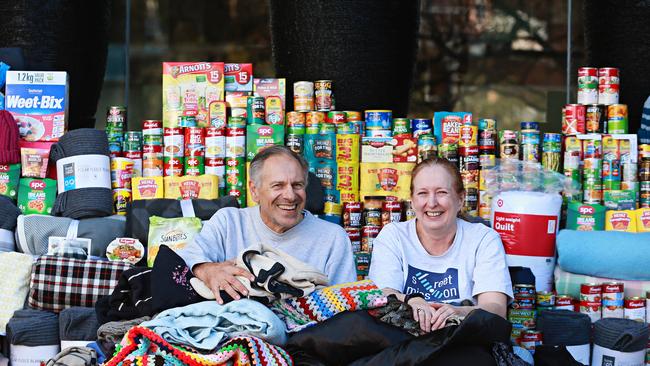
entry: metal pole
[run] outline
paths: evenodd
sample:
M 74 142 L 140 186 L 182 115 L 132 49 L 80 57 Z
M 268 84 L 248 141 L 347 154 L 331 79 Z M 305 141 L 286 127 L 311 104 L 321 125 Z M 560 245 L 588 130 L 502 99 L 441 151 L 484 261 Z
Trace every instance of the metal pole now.
M 125 68 L 124 91 L 124 104 L 127 108 L 127 124 L 129 120 L 128 118 L 129 108 L 129 97 L 130 75 L 130 66 L 129 68 L 130 60 L 129 48 L 130 46 L 130 34 L 131 6 L 131 0 L 126 0 L 126 10 L 125 33 L 125 43 L 124 47 L 125 55 Z M 128 124 L 127 127 L 128 130 Z
M 568 0 L 567 11 L 567 54 L 566 77 L 566 104 L 571 103 L 570 99 L 571 83 L 571 71 L 572 49 L 572 0 Z

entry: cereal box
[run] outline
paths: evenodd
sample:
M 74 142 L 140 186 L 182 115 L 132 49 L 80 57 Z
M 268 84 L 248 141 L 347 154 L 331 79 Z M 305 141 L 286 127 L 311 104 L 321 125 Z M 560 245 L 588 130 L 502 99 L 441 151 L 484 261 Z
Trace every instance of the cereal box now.
M 460 135 L 460 125 L 471 125 L 472 121 L 472 114 L 468 112 L 434 112 L 434 134 L 438 143 L 447 143 L 452 144 L 458 142 Z
M 225 91 L 230 92 L 234 91 L 251 92 L 253 91 L 253 64 L 249 63 L 227 63 L 224 65 L 225 85 Z
M 254 96 L 259 96 L 265 98 L 271 96 L 279 96 L 282 101 L 282 109 L 286 111 L 286 79 L 282 78 L 254 78 Z
M 362 162 L 360 165 L 360 193 L 362 199 L 366 196 L 395 196 L 401 199 L 406 200 L 410 198 L 411 172 L 416 163 L 368 163 Z
M 22 138 L 28 141 L 57 141 L 65 133 L 67 126 L 68 94 L 68 76 L 66 72 L 60 71 L 8 71 L 6 77 L 6 100 L 5 107 L 14 117 L 19 126 L 20 134 Z
M 637 232 L 650 232 L 650 208 L 642 208 L 635 210 L 637 227 Z
M 179 127 L 179 117 L 194 117 L 198 127 L 206 127 L 210 125 L 211 118 L 209 114 L 211 103 L 224 100 L 224 63 L 198 62 L 191 63 L 177 62 L 163 62 L 163 127 Z
M 632 210 L 612 210 L 606 212 L 605 223 L 605 231 L 617 231 L 636 232 L 637 227 L 636 220 L 636 213 Z

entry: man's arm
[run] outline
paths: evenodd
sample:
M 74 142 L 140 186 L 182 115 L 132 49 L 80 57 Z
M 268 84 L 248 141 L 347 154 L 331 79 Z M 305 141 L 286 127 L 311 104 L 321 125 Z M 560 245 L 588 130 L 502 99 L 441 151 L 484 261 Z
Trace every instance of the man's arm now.
M 332 248 L 326 268 L 326 273 L 331 285 L 357 281 L 356 269 L 352 252 L 352 247 L 347 233 L 341 229 L 338 231 L 331 248 Z

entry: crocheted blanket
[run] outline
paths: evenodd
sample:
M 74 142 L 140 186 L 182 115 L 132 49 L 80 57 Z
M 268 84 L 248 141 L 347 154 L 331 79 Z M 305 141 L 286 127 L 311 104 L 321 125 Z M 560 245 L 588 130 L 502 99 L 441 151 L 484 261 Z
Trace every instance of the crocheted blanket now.
M 209 354 L 202 354 L 194 352 L 172 345 L 148 328 L 137 326 L 130 329 L 121 342 L 119 351 L 113 358 L 106 362 L 103 366 L 145 366 L 149 365 L 164 366 L 210 366 L 223 365 L 246 366 L 293 366 L 292 358 L 281 348 L 267 343 L 255 337 L 240 337 L 232 338 L 216 351 Z
M 382 291 L 370 279 L 326 287 L 312 292 L 309 296 L 276 301 L 269 305 L 271 310 L 279 316 L 286 323 L 288 332 L 296 332 L 320 322 L 324 321 L 343 311 L 351 311 L 371 309 L 386 305 L 387 301 L 386 297 L 382 295 Z

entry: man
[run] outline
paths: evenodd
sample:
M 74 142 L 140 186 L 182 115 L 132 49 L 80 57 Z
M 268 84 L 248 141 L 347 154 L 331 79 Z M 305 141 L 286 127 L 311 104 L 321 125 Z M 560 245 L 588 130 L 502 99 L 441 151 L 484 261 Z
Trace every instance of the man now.
M 250 191 L 252 199 L 259 205 L 242 209 L 230 208 L 221 209 L 207 222 L 191 244 L 179 252 L 196 277 L 202 280 L 213 292 L 218 303 L 224 303 L 218 292 L 223 289 L 235 300 L 247 295 L 247 290 L 235 276 L 242 276 L 254 279 L 251 273 L 234 265 L 233 259 L 244 249 L 254 243 L 262 243 L 274 246 L 326 274 L 331 285 L 355 281 L 356 275 L 351 245 L 346 233 L 341 227 L 317 218 L 304 209 L 306 198 L 306 188 L 308 168 L 304 159 L 284 146 L 272 146 L 259 153 L 250 164 Z

